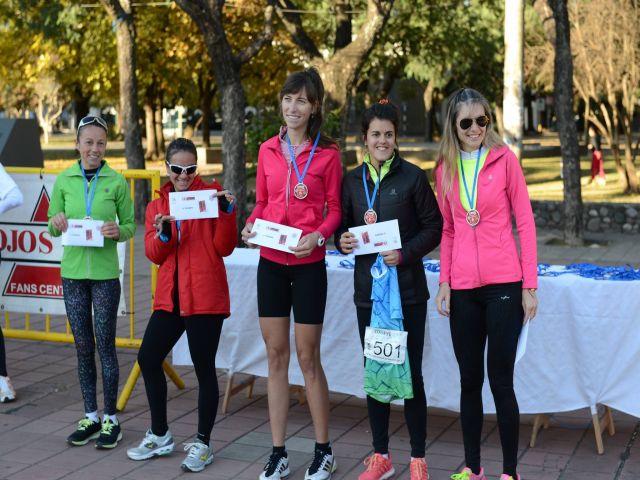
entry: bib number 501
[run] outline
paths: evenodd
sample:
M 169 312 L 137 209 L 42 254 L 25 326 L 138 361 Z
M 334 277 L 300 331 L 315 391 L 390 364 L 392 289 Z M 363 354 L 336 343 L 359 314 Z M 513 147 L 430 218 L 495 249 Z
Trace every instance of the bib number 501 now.
M 364 349 L 364 356 L 373 360 L 385 363 L 398 364 L 404 364 L 406 354 L 407 332 L 377 328 L 367 327 L 365 332 Z

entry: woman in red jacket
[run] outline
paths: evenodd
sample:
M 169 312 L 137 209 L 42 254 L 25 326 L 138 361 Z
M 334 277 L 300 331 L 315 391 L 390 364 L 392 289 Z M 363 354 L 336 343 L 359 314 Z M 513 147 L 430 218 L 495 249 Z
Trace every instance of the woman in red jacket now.
M 146 211 L 145 252 L 150 261 L 160 266 L 154 302 L 154 310 L 147 326 L 137 359 L 143 375 L 151 413 L 151 427 L 138 447 L 129 449 L 126 453 L 131 460 L 142 460 L 171 453 L 175 447 L 167 423 L 167 387 L 161 363 L 185 330 L 199 386 L 198 407 L 198 429 L 196 439 L 184 446 L 188 453 L 181 466 L 184 471 L 202 471 L 213 459 L 210 436 L 217 412 L 219 392 L 216 373 L 215 359 L 224 318 L 230 315 L 230 304 L 226 273 L 222 257 L 230 255 L 234 249 L 236 241 L 236 224 L 233 195 L 222 189 L 219 183 L 207 184 L 197 174 L 197 161 L 196 148 L 190 140 L 179 138 L 170 143 L 166 153 L 166 165 L 169 181 L 160 190 L 160 197 L 149 204 Z M 219 218 L 175 221 L 169 214 L 169 192 L 217 189 L 220 209 Z
M 517 343 L 523 322 L 534 318 L 537 307 L 536 291 L 537 285 L 536 235 L 534 219 L 523 173 L 517 158 L 493 130 L 490 107 L 486 99 L 477 90 L 462 88 L 449 99 L 436 171 L 438 200 L 444 222 L 440 249 L 441 257 L 440 287 L 435 300 L 439 313 L 449 317 L 452 340 L 461 378 L 460 414 L 464 445 L 466 468 L 450 477 L 455 480 L 486 480 L 480 461 L 480 448 L 483 419 L 482 391 L 486 347 L 488 376 L 495 404 L 503 455 L 503 472 L 500 480 L 520 480 L 516 471 L 519 433 L 519 410 L 513 386 L 513 376 Z M 520 246 L 518 251 L 513 233 L 512 218 L 516 221 Z
M 256 206 L 242 232 L 243 240 L 250 245 L 253 223 L 257 218 L 302 229 L 302 236 L 297 246 L 289 253 L 261 247 L 257 281 L 259 320 L 267 351 L 268 363 L 268 402 L 273 444 L 273 452 L 260 476 L 260 480 L 278 480 L 290 473 L 284 442 L 289 401 L 288 367 L 290 356 L 289 332 L 291 308 L 294 313 L 297 356 L 304 378 L 308 402 L 315 430 L 316 442 L 314 459 L 305 474 L 305 480 L 327 480 L 336 467 L 328 436 L 329 399 L 327 381 L 320 361 L 320 343 L 327 291 L 324 240 L 333 234 L 341 220 L 340 200 L 342 167 L 338 148 L 332 140 L 321 134 L 324 87 L 316 69 L 309 69 L 289 75 L 280 92 L 281 113 L 286 124 L 278 134 L 262 144 L 259 152 L 256 185 Z

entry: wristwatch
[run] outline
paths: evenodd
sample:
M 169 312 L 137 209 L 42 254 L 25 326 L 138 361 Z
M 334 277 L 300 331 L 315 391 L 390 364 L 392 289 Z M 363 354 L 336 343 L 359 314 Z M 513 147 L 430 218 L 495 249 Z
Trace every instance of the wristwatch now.
M 321 233 L 319 232 L 318 231 L 319 236 L 317 242 L 317 246 L 320 247 L 324 245 L 325 243 L 325 239 Z

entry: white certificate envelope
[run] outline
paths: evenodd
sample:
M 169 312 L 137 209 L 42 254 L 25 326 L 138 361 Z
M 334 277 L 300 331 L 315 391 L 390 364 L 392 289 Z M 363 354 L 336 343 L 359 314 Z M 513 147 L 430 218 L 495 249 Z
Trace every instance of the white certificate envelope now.
M 358 241 L 357 247 L 353 251 L 354 255 L 361 255 L 399 249 L 402 247 L 398 223 L 397 219 L 350 228 L 349 231 L 355 235 Z
M 289 253 L 293 252 L 288 248 L 297 246 L 302 234 L 302 230 L 272 222 L 260 219 L 256 219 L 252 229 L 257 235 L 249 239 L 250 243 L 278 250 Z
M 68 227 L 67 231 L 62 233 L 61 241 L 63 246 L 104 247 L 104 237 L 101 232 L 100 229 L 104 222 L 103 220 L 83 219 L 68 219 Z
M 169 200 L 170 214 L 177 220 L 185 220 L 211 218 L 215 218 L 219 217 L 217 191 L 215 190 L 194 190 L 196 191 L 173 192 L 169 192 Z

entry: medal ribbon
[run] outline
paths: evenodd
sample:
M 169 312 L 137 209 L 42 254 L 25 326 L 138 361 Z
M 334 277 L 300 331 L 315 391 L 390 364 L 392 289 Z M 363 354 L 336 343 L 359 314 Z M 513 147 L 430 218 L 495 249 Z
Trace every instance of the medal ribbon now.
M 376 180 L 375 187 L 373 193 L 371 197 L 369 197 L 369 193 L 368 184 L 366 178 L 366 172 L 367 168 L 366 164 L 363 164 L 363 182 L 368 208 L 369 210 L 373 210 L 373 206 L 376 195 L 379 187 L 380 181 L 380 174 Z
M 89 182 L 87 179 L 86 174 L 81 162 L 80 163 L 80 169 L 81 167 L 84 183 L 85 206 L 86 212 L 86 217 L 90 218 L 90 214 L 91 208 L 96 192 L 99 174 L 102 167 L 102 163 L 97 170 L 95 176 L 95 180 L 91 189 L 91 193 L 89 193 Z
M 298 179 L 298 183 L 302 184 L 313 157 L 320 138 L 320 132 L 318 132 L 314 143 L 308 159 L 303 172 L 301 176 L 296 162 L 296 158 L 294 153 L 292 147 L 289 135 L 287 133 L 286 138 L 288 147 L 291 157 L 292 162 L 296 175 Z
M 461 176 L 462 176 L 464 188 L 467 199 L 469 203 L 470 210 L 475 210 L 475 195 L 478 176 L 479 167 L 480 163 L 480 159 L 482 147 L 481 146 L 478 150 L 475 168 L 474 179 L 472 190 L 470 196 L 463 167 L 464 163 L 462 159 L 460 161 Z

